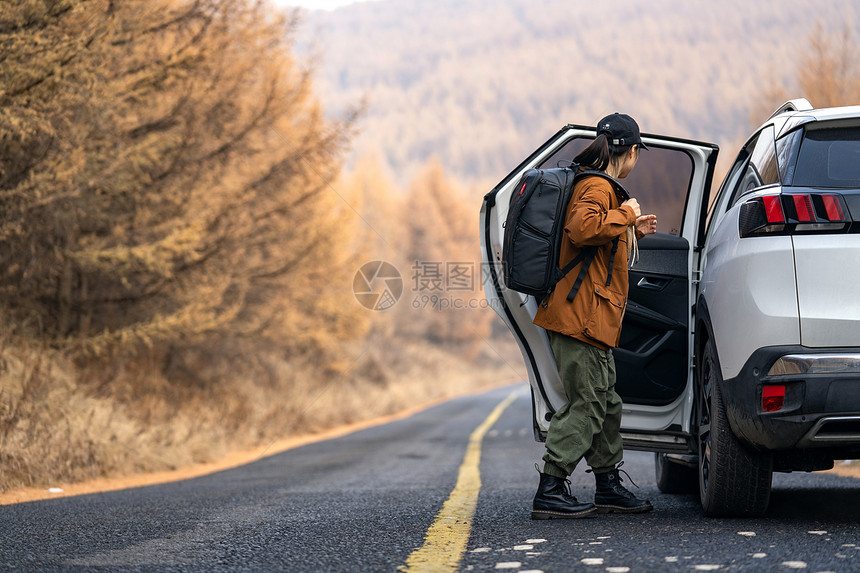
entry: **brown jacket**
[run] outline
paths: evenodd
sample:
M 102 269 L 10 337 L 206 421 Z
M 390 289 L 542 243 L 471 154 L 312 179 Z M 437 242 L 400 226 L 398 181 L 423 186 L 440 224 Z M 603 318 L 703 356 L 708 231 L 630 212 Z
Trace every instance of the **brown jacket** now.
M 581 247 L 595 245 L 600 246 L 573 302 L 568 301 L 567 296 L 581 269 L 581 263 L 568 273 L 557 285 L 546 302 L 546 307 L 540 305 L 534 320 L 535 324 L 549 330 L 565 334 L 605 350 L 618 345 L 628 290 L 628 237 L 627 228 L 635 223 L 635 213 L 630 206 L 622 206 L 610 183 L 601 177 L 585 177 L 576 183 L 565 221 L 565 240 L 561 244 L 559 266 L 563 267 L 579 254 Z M 610 287 L 605 287 L 613 238 L 619 238 Z

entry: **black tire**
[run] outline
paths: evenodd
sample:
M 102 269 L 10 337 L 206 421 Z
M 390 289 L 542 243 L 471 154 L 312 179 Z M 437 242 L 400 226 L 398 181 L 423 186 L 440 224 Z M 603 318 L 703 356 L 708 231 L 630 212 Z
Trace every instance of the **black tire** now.
M 745 447 L 732 432 L 726 414 L 720 367 L 712 341 L 708 340 L 705 345 L 699 363 L 697 401 L 699 468 L 699 491 L 702 508 L 706 516 L 756 516 L 765 513 L 769 502 L 772 478 L 772 455 L 767 452 L 755 452 Z
M 698 492 L 698 486 L 697 477 L 698 473 L 696 468 L 671 461 L 664 453 L 655 453 L 655 460 L 656 480 L 658 488 L 662 493 L 671 494 L 689 494 Z

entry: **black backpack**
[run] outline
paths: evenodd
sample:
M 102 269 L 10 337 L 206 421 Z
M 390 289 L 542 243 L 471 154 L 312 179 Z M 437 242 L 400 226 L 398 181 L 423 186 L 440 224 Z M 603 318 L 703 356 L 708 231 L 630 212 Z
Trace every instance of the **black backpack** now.
M 585 262 L 566 300 L 573 301 L 597 251 L 597 246 L 584 247 L 579 254 L 563 268 L 559 268 L 560 247 L 564 236 L 564 227 L 568 204 L 572 196 L 575 182 L 586 176 L 599 176 L 608 180 L 618 194 L 626 200 L 630 196 L 617 181 L 602 171 L 579 171 L 579 166 L 574 163 L 570 166 L 546 169 L 530 169 L 524 173 L 512 195 L 505 225 L 502 261 L 505 285 L 510 289 L 532 296 L 544 304 L 558 281 L 579 264 Z M 618 243 L 617 237 L 613 242 L 606 285 L 610 286 L 614 259 Z

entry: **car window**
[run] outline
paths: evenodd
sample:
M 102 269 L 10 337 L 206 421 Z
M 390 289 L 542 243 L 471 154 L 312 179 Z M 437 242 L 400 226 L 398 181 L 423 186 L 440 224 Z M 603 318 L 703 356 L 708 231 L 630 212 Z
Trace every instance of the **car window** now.
M 853 188 L 860 187 L 860 126 L 851 127 L 806 129 L 800 149 L 792 183 L 794 186 L 840 188 Z
M 777 156 L 780 178 L 784 185 L 792 185 L 794 176 L 797 152 L 801 142 L 803 134 L 803 129 L 796 129 L 776 141 Z
M 734 205 L 737 201 L 747 194 L 760 187 L 779 183 L 779 175 L 774 138 L 774 126 L 768 126 L 759 133 L 755 139 L 750 141 L 745 147 L 745 151 L 751 156 L 737 186 L 734 191 L 730 205 Z
M 739 174 L 746 166 L 749 158 L 749 153 L 755 142 L 741 149 L 737 158 L 724 178 L 716 197 L 712 202 L 709 208 L 706 221 L 706 233 L 710 233 L 711 221 L 714 217 L 716 212 L 725 210 L 732 203 L 727 201 L 729 196 L 736 187 L 734 183 L 738 180 Z
M 561 167 L 569 167 L 573 158 L 587 146 L 591 140 L 590 138 L 573 138 L 568 141 L 552 155 L 541 163 L 538 167 L 542 169 Z
M 676 235 L 680 235 L 687 195 L 691 184 L 694 164 L 691 157 L 684 151 L 659 147 L 649 143 L 649 149 L 641 151 L 639 160 L 634 170 L 621 183 L 629 193 L 639 201 L 643 214 L 656 214 L 658 223 L 658 232 Z M 591 138 L 573 138 L 538 167 L 543 169 L 561 166 L 568 166 L 571 160 L 590 143 Z
M 777 167 L 774 137 L 774 128 L 769 126 L 760 133 L 752 150 L 751 157 L 740 183 L 738 197 L 743 195 L 757 188 L 779 182 L 779 176 Z

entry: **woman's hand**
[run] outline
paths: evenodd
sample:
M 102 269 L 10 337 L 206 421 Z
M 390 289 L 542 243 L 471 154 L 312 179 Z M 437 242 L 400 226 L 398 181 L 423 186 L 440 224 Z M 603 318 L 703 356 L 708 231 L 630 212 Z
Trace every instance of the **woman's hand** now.
M 635 226 L 637 233 L 641 236 L 656 233 L 657 225 L 657 220 L 656 215 L 651 214 L 649 215 L 644 215 L 640 216 L 636 219 Z
M 622 203 L 621 206 L 628 206 L 632 208 L 635 216 L 637 219 L 637 221 L 641 214 L 640 206 L 636 198 L 630 198 Z

